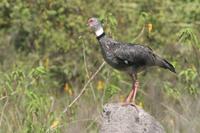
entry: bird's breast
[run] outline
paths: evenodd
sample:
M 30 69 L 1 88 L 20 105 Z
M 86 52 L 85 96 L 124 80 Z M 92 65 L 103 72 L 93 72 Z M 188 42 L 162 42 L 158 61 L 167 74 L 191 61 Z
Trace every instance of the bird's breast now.
M 128 65 L 119 61 L 120 60 L 116 57 L 115 50 L 117 47 L 118 46 L 108 41 L 100 40 L 100 45 L 102 54 L 105 61 L 111 66 L 116 69 L 121 70 L 125 70 L 126 67 L 128 67 Z
M 119 61 L 113 52 L 106 51 L 102 51 L 102 54 L 105 61 L 111 66 L 116 69 L 120 70 L 124 70 L 129 66 L 120 62 Z

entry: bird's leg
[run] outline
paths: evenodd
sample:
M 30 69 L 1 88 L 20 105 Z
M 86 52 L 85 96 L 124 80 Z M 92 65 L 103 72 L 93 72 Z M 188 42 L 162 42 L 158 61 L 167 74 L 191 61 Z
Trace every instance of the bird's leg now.
M 138 89 L 139 83 L 138 81 L 134 81 L 134 83 L 133 83 L 131 91 L 125 101 L 126 104 L 130 104 L 133 100 L 133 104 L 135 104 L 135 100 L 136 94 Z
M 133 82 L 132 88 L 131 91 L 125 101 L 126 102 L 122 104 L 123 106 L 130 105 L 134 106 L 137 111 L 139 112 L 139 110 L 137 106 L 135 104 L 135 99 L 138 88 L 139 82 L 137 80 L 137 74 L 134 70 L 133 73 L 131 75 Z
M 134 107 L 136 107 L 134 108 L 138 111 L 136 112 L 139 112 L 139 110 L 137 106 L 135 104 L 135 99 L 139 84 L 139 82 L 137 81 L 135 81 L 132 86 L 131 92 L 129 94 L 125 101 L 126 102 L 121 105 L 124 106 L 130 105 Z
M 136 80 L 135 85 L 134 83 L 135 89 L 133 96 L 133 101 L 135 104 L 135 100 L 138 88 L 139 88 L 139 81 Z

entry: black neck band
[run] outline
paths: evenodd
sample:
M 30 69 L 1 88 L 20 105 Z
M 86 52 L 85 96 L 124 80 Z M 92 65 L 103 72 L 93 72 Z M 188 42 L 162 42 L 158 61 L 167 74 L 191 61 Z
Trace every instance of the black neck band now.
M 105 34 L 104 31 L 102 34 L 96 37 L 98 40 L 102 37 L 106 35 Z

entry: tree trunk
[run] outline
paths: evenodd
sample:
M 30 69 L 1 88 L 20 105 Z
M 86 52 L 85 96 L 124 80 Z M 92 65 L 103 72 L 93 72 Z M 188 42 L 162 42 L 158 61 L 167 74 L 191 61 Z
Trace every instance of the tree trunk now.
M 147 113 L 142 109 L 131 105 L 123 106 L 119 103 L 111 103 L 105 105 L 103 111 L 101 124 L 100 133 L 165 133 L 164 129 L 161 124 L 154 119 L 151 115 Z

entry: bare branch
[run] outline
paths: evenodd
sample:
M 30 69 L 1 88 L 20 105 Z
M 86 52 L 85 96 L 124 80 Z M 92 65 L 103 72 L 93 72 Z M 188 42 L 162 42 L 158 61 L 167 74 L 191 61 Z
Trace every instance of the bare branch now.
M 89 84 L 95 77 L 100 71 L 104 66 L 105 65 L 105 61 L 104 61 L 97 70 L 90 78 L 84 86 L 83 88 L 77 97 L 63 110 L 63 113 L 67 112 L 70 107 L 81 97 L 86 90 L 86 89 Z

